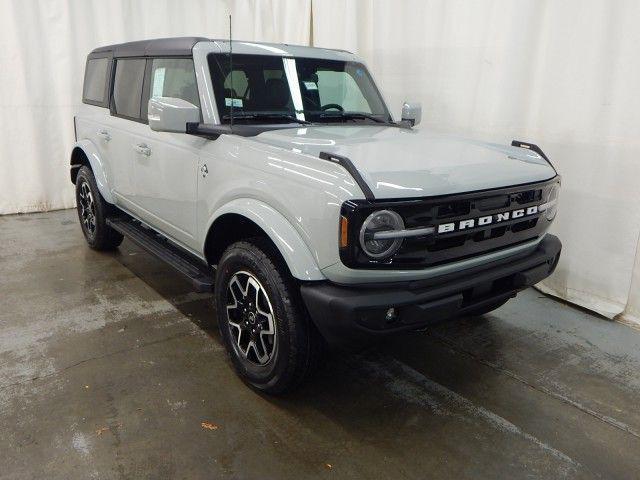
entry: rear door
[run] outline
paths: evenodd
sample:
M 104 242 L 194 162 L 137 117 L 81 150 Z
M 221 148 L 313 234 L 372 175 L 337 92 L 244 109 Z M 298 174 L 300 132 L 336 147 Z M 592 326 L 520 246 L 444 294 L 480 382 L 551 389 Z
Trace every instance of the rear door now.
M 135 192 L 131 199 L 135 204 L 142 220 L 184 245 L 193 249 L 199 247 L 195 244 L 196 230 L 196 209 L 199 150 L 207 140 L 182 133 L 154 132 L 145 124 L 143 129 L 137 129 L 133 141 L 135 151 L 133 176 L 135 184 Z M 194 67 L 193 59 L 184 57 L 148 58 L 145 88 L 147 94 L 143 96 L 145 119 L 148 99 L 155 96 L 180 98 L 200 107 L 200 103 Z
M 136 146 L 136 133 L 146 128 L 146 110 L 141 109 L 142 101 L 145 69 L 147 60 L 143 58 L 115 58 L 112 95 L 110 108 L 111 112 L 107 133 L 110 138 L 108 142 L 110 164 L 112 173 L 113 193 L 118 205 L 137 214 L 141 213 L 135 201 L 136 191 L 136 185 L 134 175 L 135 162 L 138 156 L 138 150 Z
M 75 119 L 76 136 L 78 140 L 89 139 L 98 151 L 99 156 L 102 161 L 102 167 L 109 182 L 108 188 L 112 188 L 110 164 L 111 149 L 109 143 L 111 138 L 108 132 L 109 119 L 110 115 L 109 108 L 109 90 L 112 64 L 111 51 L 97 54 L 92 54 L 88 57 L 85 69 L 83 92 L 82 100 L 85 105 Z

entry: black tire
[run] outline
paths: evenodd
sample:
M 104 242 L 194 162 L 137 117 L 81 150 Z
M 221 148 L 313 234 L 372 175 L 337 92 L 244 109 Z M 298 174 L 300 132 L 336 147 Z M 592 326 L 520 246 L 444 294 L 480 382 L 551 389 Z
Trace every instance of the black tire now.
M 324 340 L 309 318 L 301 299 L 298 286 L 272 245 L 263 239 L 258 238 L 232 244 L 223 254 L 217 268 L 215 281 L 216 289 L 215 297 L 218 325 L 227 351 L 238 374 L 247 384 L 260 391 L 271 394 L 279 394 L 293 389 L 311 376 L 318 368 L 324 355 L 325 347 Z
M 511 298 L 506 298 L 508 299 L 503 299 L 483 306 L 476 309 L 468 313 L 469 316 L 481 316 L 489 313 L 499 308 L 508 302 Z
M 106 218 L 113 213 L 114 207 L 105 201 L 99 191 L 92 170 L 86 166 L 82 166 L 79 171 L 76 180 L 76 199 L 78 216 L 84 236 L 90 248 L 97 250 L 111 250 L 118 247 L 123 242 L 123 236 L 118 232 L 114 230 L 106 224 Z

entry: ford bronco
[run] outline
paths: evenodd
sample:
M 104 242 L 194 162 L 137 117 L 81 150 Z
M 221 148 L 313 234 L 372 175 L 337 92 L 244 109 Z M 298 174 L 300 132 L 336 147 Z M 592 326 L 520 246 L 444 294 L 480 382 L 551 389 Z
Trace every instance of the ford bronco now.
M 295 387 L 318 366 L 326 345 L 354 342 L 361 338 L 417 329 L 461 315 L 478 315 L 496 309 L 521 290 L 551 275 L 560 256 L 561 242 L 547 231 L 557 211 L 560 177 L 543 152 L 533 144 L 516 141 L 506 146 L 418 131 L 422 108 L 416 103 L 404 103 L 400 120 L 395 122 L 362 59 L 346 51 L 297 46 L 190 38 L 173 38 L 134 42 L 98 48 L 87 56 L 82 107 L 74 119 L 76 141 L 69 160 L 81 227 L 89 247 L 98 250 L 115 249 L 125 236 L 169 264 L 188 279 L 197 291 L 214 291 L 217 325 L 237 373 L 252 387 L 274 394 Z

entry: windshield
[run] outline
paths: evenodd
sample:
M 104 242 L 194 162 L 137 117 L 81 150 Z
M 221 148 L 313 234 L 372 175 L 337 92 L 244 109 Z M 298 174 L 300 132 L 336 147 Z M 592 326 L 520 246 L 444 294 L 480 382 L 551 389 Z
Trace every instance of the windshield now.
M 228 54 L 210 54 L 209 61 L 215 96 L 222 123 L 229 123 L 232 108 L 234 121 L 256 123 L 293 122 L 303 123 L 310 122 L 358 122 L 369 123 L 392 122 L 389 113 L 366 68 L 361 63 L 307 58 L 285 58 L 277 56 L 234 54 L 232 72 Z

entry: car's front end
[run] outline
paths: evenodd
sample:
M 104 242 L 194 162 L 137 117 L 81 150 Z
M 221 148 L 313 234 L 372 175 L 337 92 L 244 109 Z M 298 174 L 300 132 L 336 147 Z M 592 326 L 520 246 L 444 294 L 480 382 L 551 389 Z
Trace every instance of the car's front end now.
M 325 337 L 333 343 L 350 342 L 363 335 L 377 335 L 418 328 L 461 315 L 477 313 L 501 304 L 521 290 L 537 283 L 551 274 L 557 265 L 561 249 L 560 240 L 547 231 L 556 214 L 560 182 L 558 176 L 546 181 L 469 193 L 400 200 L 368 200 L 348 201 L 343 204 L 340 221 L 339 238 L 341 262 L 323 270 L 333 280 L 322 283 L 307 283 L 302 286 L 302 294 L 310 314 Z

